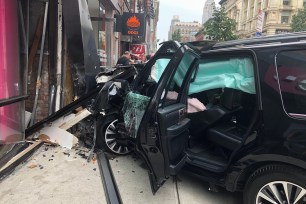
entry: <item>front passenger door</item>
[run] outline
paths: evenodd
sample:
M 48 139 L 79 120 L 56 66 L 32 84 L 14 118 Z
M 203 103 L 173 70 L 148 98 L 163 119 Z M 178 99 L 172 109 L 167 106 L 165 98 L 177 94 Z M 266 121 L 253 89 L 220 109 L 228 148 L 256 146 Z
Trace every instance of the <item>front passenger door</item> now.
M 188 130 L 190 121 L 186 116 L 187 112 L 187 97 L 189 81 L 196 66 L 198 59 L 197 55 L 190 50 L 187 46 L 183 46 L 174 56 L 168 65 L 158 84 L 156 91 L 149 104 L 140 125 L 136 150 L 143 158 L 146 162 L 149 168 L 149 174 L 153 193 L 155 193 L 158 189 L 170 175 L 175 175 L 184 166 L 186 157 L 185 150 L 189 134 Z

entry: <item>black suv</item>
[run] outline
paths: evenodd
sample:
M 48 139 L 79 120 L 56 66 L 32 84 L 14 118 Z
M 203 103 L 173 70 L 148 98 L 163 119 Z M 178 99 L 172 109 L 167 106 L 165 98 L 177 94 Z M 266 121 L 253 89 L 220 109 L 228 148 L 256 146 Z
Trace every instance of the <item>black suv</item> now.
M 244 204 L 297 204 L 306 203 L 306 33 L 294 33 L 285 35 L 219 43 L 207 42 L 181 45 L 175 42 L 166 42 L 144 68 L 134 81 L 131 92 L 126 95 L 122 110 L 110 112 L 97 126 L 100 130 L 97 143 L 110 151 L 123 155 L 133 150 L 147 163 L 152 190 L 155 193 L 168 177 L 176 174 L 183 169 L 191 172 L 207 181 L 212 185 L 222 186 L 229 191 L 244 191 Z

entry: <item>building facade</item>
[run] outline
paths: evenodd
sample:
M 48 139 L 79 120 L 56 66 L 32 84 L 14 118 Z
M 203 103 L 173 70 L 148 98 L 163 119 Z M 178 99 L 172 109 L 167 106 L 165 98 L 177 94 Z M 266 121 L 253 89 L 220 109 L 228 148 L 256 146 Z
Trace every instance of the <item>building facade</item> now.
M 202 20 L 202 24 L 203 24 L 213 16 L 213 13 L 216 7 L 215 6 L 215 1 L 213 0 L 206 0 L 205 4 L 203 8 Z
M 180 32 L 181 38 L 181 42 L 195 41 L 195 35 L 201 28 L 202 27 L 200 23 L 196 21 L 190 22 L 181 22 L 179 18 L 179 16 L 175 15 L 171 21 L 170 29 L 169 30 L 168 35 L 168 39 L 171 40 L 172 40 L 172 36 L 174 32 L 179 30 Z
M 286 32 L 290 32 L 292 16 L 297 13 L 298 9 L 302 9 L 306 4 L 306 0 L 221 0 L 220 5 L 224 7 L 226 12 L 229 17 L 233 19 L 237 22 L 237 26 L 236 31 L 240 38 L 246 38 L 255 36 L 256 30 L 256 24 L 258 17 L 259 10 L 264 12 L 262 35 L 272 35 Z
M 102 64 L 110 67 L 115 65 L 117 60 L 124 51 L 129 51 L 133 45 L 140 45 L 145 48 L 145 54 L 151 53 L 156 51 L 156 27 L 158 19 L 159 4 L 159 0 L 140 0 L 136 1 L 132 0 L 88 0 L 89 4 L 93 4 L 90 7 L 90 12 L 97 43 L 100 54 L 100 59 Z M 115 17 L 121 15 L 126 12 L 133 13 L 141 13 L 145 14 L 145 31 L 143 37 L 137 36 L 123 35 L 120 31 L 116 29 L 117 18 Z

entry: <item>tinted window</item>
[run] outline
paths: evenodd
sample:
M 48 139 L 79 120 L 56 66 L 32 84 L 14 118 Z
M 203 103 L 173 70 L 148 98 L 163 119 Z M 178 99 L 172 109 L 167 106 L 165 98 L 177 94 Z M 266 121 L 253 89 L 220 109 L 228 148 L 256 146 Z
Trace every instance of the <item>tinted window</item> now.
M 284 108 L 287 113 L 292 116 L 298 116 L 298 114 L 306 114 L 306 50 L 299 50 L 297 51 L 284 51 L 279 53 L 276 58 L 278 79 L 282 97 Z

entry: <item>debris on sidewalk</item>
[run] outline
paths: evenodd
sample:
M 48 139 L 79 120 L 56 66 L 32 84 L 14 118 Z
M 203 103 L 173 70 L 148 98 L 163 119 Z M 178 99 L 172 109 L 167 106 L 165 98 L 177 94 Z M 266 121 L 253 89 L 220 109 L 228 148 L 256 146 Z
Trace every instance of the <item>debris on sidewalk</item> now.
M 43 140 L 49 143 L 57 144 L 63 147 L 71 149 L 73 147 L 78 143 L 78 138 L 74 135 L 67 131 L 70 128 L 78 123 L 82 120 L 91 115 L 91 111 L 90 113 L 87 109 L 83 109 L 76 113 L 77 114 L 72 113 L 68 115 L 59 118 L 53 122 L 49 124 L 36 133 L 36 134 L 32 137 L 40 139 L 38 140 Z
M 63 147 L 69 148 L 70 149 L 78 143 L 78 139 L 72 134 L 58 127 L 54 127 L 52 126 L 50 127 L 45 127 L 41 130 L 40 130 L 38 134 L 41 135 L 45 135 L 50 138 L 47 140 L 51 140 L 50 141 L 58 144 Z

